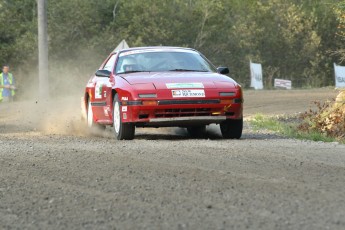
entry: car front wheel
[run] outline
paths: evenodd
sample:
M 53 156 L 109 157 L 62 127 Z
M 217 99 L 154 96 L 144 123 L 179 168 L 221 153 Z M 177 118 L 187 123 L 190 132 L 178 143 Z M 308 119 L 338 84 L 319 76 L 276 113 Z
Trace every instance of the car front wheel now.
M 230 119 L 229 119 L 221 123 L 220 126 L 221 131 L 223 138 L 230 139 L 240 139 L 242 135 L 243 125 L 243 118 L 238 120 Z
M 123 123 L 122 120 L 120 107 L 121 107 L 119 99 L 117 93 L 114 97 L 113 104 L 113 125 L 115 137 L 119 140 L 130 140 L 134 139 L 135 133 L 135 127 L 133 124 L 129 123 Z

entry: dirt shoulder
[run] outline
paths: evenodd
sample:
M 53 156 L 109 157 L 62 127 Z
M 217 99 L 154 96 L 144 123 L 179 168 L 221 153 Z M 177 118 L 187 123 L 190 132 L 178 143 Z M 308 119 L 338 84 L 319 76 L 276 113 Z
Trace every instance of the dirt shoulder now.
M 321 88 L 319 89 L 307 89 L 299 90 L 301 89 L 291 90 L 269 90 L 257 91 L 253 90 L 245 91 L 245 116 L 250 116 L 257 113 L 276 115 L 285 114 L 293 114 L 303 112 L 311 108 L 315 108 L 314 101 L 325 101 L 334 99 L 340 91 L 329 88 Z

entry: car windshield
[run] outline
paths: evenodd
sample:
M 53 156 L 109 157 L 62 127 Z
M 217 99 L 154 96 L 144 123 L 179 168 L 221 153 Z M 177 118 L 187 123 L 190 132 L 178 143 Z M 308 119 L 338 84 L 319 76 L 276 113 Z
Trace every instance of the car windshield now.
M 115 70 L 116 74 L 126 73 L 141 72 L 161 72 L 176 71 L 207 72 L 214 72 L 216 71 L 213 65 L 206 59 L 197 52 L 193 51 L 164 51 L 142 50 L 122 52 L 119 56 Z

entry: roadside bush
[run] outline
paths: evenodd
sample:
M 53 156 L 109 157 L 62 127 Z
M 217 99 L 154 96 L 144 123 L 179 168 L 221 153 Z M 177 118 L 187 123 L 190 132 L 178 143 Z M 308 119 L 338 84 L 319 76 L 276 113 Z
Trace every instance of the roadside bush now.
M 338 95 L 336 99 L 332 101 L 328 101 L 323 103 L 319 102 L 314 102 L 317 107 L 316 111 L 311 109 L 301 115 L 302 123 L 298 126 L 298 130 L 309 133 L 314 132 L 318 132 L 326 136 L 334 138 L 338 140 L 345 140 L 345 91 L 341 91 Z

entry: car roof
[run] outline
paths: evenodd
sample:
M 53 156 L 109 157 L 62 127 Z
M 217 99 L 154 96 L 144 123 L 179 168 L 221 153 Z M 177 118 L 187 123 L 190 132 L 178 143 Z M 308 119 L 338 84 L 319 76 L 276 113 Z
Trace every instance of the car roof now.
M 176 51 L 184 51 L 182 50 L 188 51 L 192 51 L 199 52 L 195 50 L 196 49 L 181 47 L 163 46 L 151 46 L 147 47 L 133 47 L 116 51 L 114 51 L 111 53 L 125 52 L 137 50 L 159 50 Z

